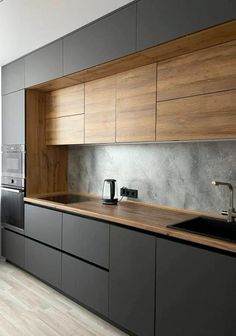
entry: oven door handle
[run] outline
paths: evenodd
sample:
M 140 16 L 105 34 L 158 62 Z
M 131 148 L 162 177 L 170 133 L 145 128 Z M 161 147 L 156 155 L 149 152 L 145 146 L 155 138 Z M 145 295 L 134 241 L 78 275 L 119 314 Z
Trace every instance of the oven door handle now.
M 17 193 L 24 192 L 21 190 L 13 189 L 9 188 L 1 187 L 1 190 L 3 190 L 11 192 Z

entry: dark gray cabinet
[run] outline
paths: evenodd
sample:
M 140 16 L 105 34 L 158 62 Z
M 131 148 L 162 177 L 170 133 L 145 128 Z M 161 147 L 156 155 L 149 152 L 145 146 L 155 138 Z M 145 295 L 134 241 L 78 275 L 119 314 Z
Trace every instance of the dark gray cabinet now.
M 2 67 L 2 94 L 4 95 L 15 91 L 19 91 L 19 90 L 24 88 L 24 84 L 25 75 L 24 70 L 25 72 L 24 63 L 24 58 L 15 61 Z
M 20 90 L 3 96 L 2 99 L 2 144 L 25 144 L 25 94 L 24 90 Z
M 116 323 L 139 336 L 154 336 L 154 314 L 155 292 L 155 237 L 139 232 L 117 226 L 111 225 L 110 232 L 110 273 L 109 296 L 109 318 Z
M 26 87 L 30 87 L 30 86 L 45 82 L 62 76 L 63 69 L 62 48 L 62 40 L 58 40 L 30 54 L 25 57 L 25 83 Z
M 105 316 L 108 316 L 108 272 L 97 267 L 62 253 L 62 288 L 63 292 L 64 292 L 80 302 L 93 309 Z
M 25 235 L 57 248 L 61 248 L 61 243 L 62 221 L 62 213 L 60 212 L 28 204 L 25 204 Z
M 64 68 L 64 75 L 79 71 L 93 66 L 102 63 L 127 55 L 136 51 L 136 3 L 127 6 L 83 28 L 64 38 L 63 42 Z
M 157 265 L 156 294 L 156 336 L 223 336 L 231 336 L 235 334 L 236 324 L 234 311 L 236 296 L 236 258 L 230 256 L 218 253 L 181 243 L 159 238 L 157 240 Z
M 21 235 L 5 229 L 1 232 L 3 233 L 2 239 L 3 245 L 3 255 L 6 259 L 6 260 L 11 262 L 20 267 L 23 268 L 25 267 L 25 237 Z
M 61 252 L 52 248 L 46 246 L 42 244 L 27 238 L 25 238 L 25 269 L 31 273 L 35 275 L 44 281 L 52 285 L 57 288 L 61 289 Z
M 63 250 L 69 253 L 104 267 L 107 268 L 109 267 L 109 224 L 99 221 L 81 217 L 63 214 L 63 233 L 62 246 Z
M 169 0 L 140 0 L 137 4 L 137 48 L 140 50 L 168 41 L 184 35 L 192 33 L 236 18 L 236 1 L 234 0 L 217 1 L 213 0 L 181 0 L 177 1 Z

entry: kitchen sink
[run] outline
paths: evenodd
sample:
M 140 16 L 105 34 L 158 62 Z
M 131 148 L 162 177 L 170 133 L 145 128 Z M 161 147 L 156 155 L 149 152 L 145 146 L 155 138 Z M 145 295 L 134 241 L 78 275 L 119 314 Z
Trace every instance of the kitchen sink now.
M 194 219 L 180 223 L 176 224 L 168 225 L 168 227 L 177 230 L 185 231 L 186 232 L 198 234 L 209 237 L 216 238 L 233 242 L 236 242 L 236 223 L 232 222 L 233 223 L 229 223 L 223 220 L 219 220 L 206 217 L 199 217 Z
M 60 195 L 46 196 L 41 198 L 41 199 L 58 203 L 67 204 L 77 203 L 82 202 L 90 201 L 91 199 L 91 198 L 74 194 L 62 194 L 64 195 Z

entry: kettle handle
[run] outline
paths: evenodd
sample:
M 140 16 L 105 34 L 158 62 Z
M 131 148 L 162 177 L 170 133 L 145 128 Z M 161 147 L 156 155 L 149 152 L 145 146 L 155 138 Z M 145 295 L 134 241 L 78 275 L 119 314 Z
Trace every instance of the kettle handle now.
M 113 200 L 115 195 L 115 182 L 114 181 L 110 181 L 110 196 L 111 200 Z

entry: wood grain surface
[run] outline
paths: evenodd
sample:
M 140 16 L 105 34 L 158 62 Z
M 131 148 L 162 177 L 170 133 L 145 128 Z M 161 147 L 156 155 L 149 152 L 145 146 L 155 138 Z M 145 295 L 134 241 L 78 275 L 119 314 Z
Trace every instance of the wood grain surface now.
M 177 209 L 164 206 L 149 204 L 141 204 L 138 202 L 123 201 L 116 206 L 111 206 L 103 205 L 100 199 L 95 199 L 91 201 L 65 205 L 53 202 L 46 201 L 42 199 L 33 197 L 27 197 L 24 201 L 41 206 L 46 206 L 55 209 L 102 220 L 133 228 L 139 229 L 156 234 L 160 234 L 181 239 L 192 242 L 236 253 L 236 244 L 224 240 L 207 237 L 196 234 L 176 230 L 166 227 L 170 224 L 175 224 L 201 216 L 206 216 L 219 219 L 223 219 L 223 216 L 208 213 L 204 213 L 183 209 Z M 224 225 L 228 225 L 226 221 Z
M 116 76 L 110 76 L 105 78 L 89 82 L 85 84 L 85 143 L 115 143 L 115 135 L 116 93 Z
M 156 108 L 156 64 L 152 64 L 132 70 L 117 75 L 116 112 L 116 142 L 125 142 L 148 141 L 155 141 L 155 130 Z
M 172 59 L 168 61 L 160 62 L 158 66 L 157 95 L 157 100 L 160 101 L 178 98 L 204 94 L 233 89 L 236 89 L 236 39 L 235 41 L 209 48 Z

